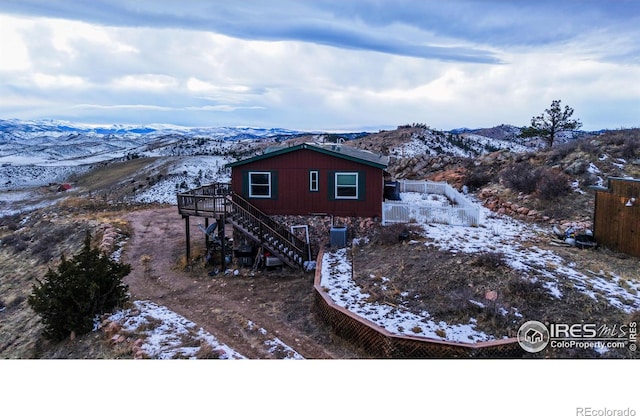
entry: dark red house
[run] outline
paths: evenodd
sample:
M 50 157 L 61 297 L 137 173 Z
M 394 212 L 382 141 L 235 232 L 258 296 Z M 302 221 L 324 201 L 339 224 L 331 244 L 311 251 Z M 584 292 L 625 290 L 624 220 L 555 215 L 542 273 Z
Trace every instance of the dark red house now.
M 384 174 L 389 158 L 342 144 L 323 145 L 315 144 L 302 144 L 293 146 L 272 148 L 260 155 L 228 164 L 232 168 L 231 184 L 233 192 L 239 194 L 268 215 L 310 215 L 319 214 L 344 216 L 381 217 L 384 188 Z

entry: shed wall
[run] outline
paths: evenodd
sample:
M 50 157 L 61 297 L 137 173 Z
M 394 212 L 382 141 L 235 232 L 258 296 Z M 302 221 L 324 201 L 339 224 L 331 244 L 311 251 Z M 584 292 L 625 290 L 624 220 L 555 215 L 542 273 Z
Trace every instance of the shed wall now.
M 635 256 L 640 257 L 640 198 L 636 196 L 636 202 L 630 207 L 625 205 L 629 198 L 636 195 L 640 195 L 640 183 L 633 181 L 616 180 L 611 182 L 609 191 L 596 191 L 594 222 L 594 236 L 598 244 L 609 248 Z

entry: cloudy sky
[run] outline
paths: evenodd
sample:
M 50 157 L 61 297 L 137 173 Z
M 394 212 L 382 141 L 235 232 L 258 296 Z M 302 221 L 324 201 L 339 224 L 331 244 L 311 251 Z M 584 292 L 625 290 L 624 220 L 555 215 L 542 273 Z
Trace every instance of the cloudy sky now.
M 527 125 L 556 98 L 575 109 L 574 116 L 582 121 L 584 129 L 640 127 L 640 2 L 620 0 L 454 1 L 277 0 L 261 1 L 169 0 L 0 0 L 0 118 L 56 119 L 95 124 L 135 124 L 162 123 L 192 126 L 236 126 L 277 127 L 306 130 L 373 130 L 411 123 L 423 123 L 438 129 L 488 127 L 500 124 Z

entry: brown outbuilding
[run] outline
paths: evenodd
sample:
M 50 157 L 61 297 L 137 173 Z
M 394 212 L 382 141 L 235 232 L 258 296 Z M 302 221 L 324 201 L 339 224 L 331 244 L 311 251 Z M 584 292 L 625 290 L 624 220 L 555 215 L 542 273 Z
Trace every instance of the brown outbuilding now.
M 633 256 L 640 257 L 640 179 L 612 177 L 608 179 L 608 187 L 594 187 L 596 193 L 595 198 L 594 221 L 594 237 L 598 244 Z

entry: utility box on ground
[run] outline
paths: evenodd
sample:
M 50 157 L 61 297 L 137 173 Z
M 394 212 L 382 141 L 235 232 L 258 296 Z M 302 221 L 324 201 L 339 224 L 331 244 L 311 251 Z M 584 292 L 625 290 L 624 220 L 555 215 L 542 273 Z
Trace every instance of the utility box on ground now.
M 347 241 L 347 226 L 338 226 L 336 227 L 331 227 L 330 232 L 330 242 L 331 248 L 342 248 L 346 247 Z

